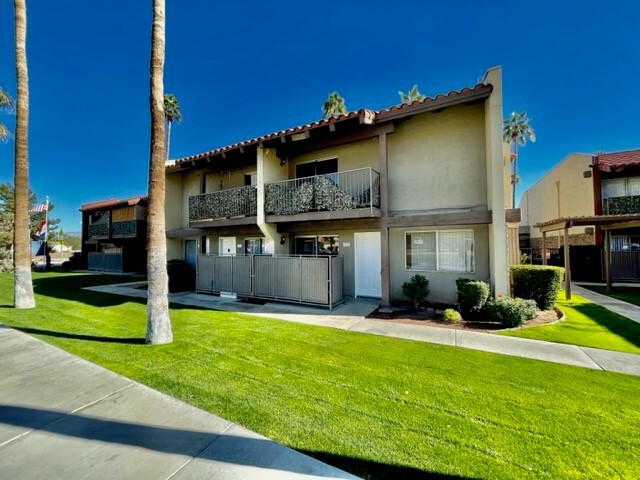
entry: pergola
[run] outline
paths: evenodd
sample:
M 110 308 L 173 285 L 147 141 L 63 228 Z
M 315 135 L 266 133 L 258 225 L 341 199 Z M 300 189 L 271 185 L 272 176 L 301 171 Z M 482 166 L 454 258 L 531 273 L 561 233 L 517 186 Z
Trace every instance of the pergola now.
M 611 281 L 610 266 L 611 262 L 610 241 L 610 231 L 615 230 L 636 227 L 640 227 L 640 214 L 622 214 L 618 215 L 605 215 L 573 217 L 564 217 L 534 225 L 542 234 L 542 261 L 545 266 L 547 262 L 546 257 L 546 233 L 554 231 L 563 230 L 564 263 L 565 267 L 565 292 L 567 300 L 571 298 L 570 250 L 569 241 L 569 228 L 580 226 L 599 226 L 604 233 L 604 273 L 607 290 L 611 288 Z

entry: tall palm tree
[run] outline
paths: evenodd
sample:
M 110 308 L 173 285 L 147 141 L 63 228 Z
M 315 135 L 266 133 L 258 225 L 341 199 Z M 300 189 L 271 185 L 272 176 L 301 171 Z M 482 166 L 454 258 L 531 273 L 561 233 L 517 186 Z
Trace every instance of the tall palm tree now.
M 167 123 L 166 142 L 166 159 L 169 160 L 171 127 L 173 121 L 180 125 L 182 118 L 179 102 L 175 95 L 167 93 L 168 94 L 164 94 L 164 115 Z
M 14 111 L 15 107 L 15 101 L 7 91 L 0 87 L 0 111 L 5 111 L 10 112 Z M 0 142 L 6 142 L 10 136 L 10 132 L 4 123 L 0 123 Z
M 31 262 L 29 220 L 28 153 L 28 143 L 27 139 L 29 106 L 28 75 L 26 52 L 26 7 L 25 0 L 14 0 L 15 38 L 15 57 L 17 92 L 14 161 L 14 308 L 35 308 L 35 301 L 31 273 Z
M 527 139 L 534 143 L 536 139 L 535 133 L 529 124 L 530 120 L 527 117 L 527 112 L 523 111 L 519 113 L 512 112 L 509 118 L 504 120 L 503 127 L 503 140 L 513 146 L 513 158 L 512 160 L 513 166 L 511 178 L 512 190 L 512 208 L 515 208 L 516 186 L 518 182 L 517 168 L 518 154 L 518 145 L 525 146 Z
M 345 105 L 344 100 L 337 91 L 333 91 L 335 92 L 330 93 L 325 101 L 322 106 L 322 112 L 323 114 L 322 119 L 333 116 L 336 116 L 348 113 Z
M 165 0 L 153 0 L 153 13 L 150 64 L 150 105 L 151 129 L 148 196 L 149 194 L 147 254 L 148 287 L 146 342 L 152 344 L 163 344 L 172 342 L 172 332 L 168 304 L 168 280 L 166 259 L 165 216 L 164 210 L 165 192 L 164 110 L 163 77 L 165 46 Z
M 406 93 L 399 91 L 398 92 L 402 103 L 406 103 L 410 104 L 416 101 L 422 101 L 427 97 L 418 91 L 418 84 L 416 84 Z

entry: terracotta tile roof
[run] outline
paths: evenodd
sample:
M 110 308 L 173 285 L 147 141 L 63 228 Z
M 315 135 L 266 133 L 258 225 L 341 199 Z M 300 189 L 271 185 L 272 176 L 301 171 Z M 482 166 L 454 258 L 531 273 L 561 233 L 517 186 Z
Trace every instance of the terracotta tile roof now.
M 601 171 L 619 171 L 629 167 L 635 167 L 640 166 L 640 149 L 630 150 L 625 151 L 601 154 L 596 156 L 596 164 Z
M 84 204 L 81 206 L 80 211 L 87 211 L 99 209 L 112 208 L 136 205 L 141 203 L 145 204 L 148 200 L 148 196 L 138 196 L 122 200 L 110 199 Z
M 373 124 L 391 120 L 399 117 L 410 116 L 426 106 L 435 105 L 444 101 L 455 101 L 457 96 L 467 97 L 465 94 L 481 93 L 486 91 L 490 92 L 493 87 L 489 84 L 479 83 L 472 88 L 466 87 L 458 91 L 451 91 L 447 94 L 439 94 L 434 97 L 427 97 L 420 101 L 415 101 L 410 104 L 404 103 L 376 111 L 363 108 L 343 115 L 334 116 L 314 122 L 278 131 L 258 137 L 208 151 L 167 162 L 167 168 L 177 164 L 194 161 L 215 155 L 224 153 L 237 148 L 246 147 L 287 135 L 305 132 L 317 128 L 355 118 L 360 118 L 362 124 Z M 465 101 L 462 97 L 459 101 Z

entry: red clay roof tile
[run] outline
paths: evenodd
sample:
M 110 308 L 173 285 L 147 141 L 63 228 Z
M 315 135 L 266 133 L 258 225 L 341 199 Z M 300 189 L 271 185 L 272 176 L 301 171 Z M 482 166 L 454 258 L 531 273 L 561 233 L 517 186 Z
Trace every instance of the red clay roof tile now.
M 127 199 L 121 200 L 114 199 L 110 199 L 94 202 L 83 204 L 80 209 L 82 211 L 87 211 L 99 209 L 110 208 L 135 205 L 148 201 L 148 196 L 139 196 Z
M 636 150 L 631 150 L 616 152 L 601 154 L 596 156 L 596 163 L 600 171 L 619 171 L 629 167 L 635 167 L 640 166 L 640 149 L 634 149 Z

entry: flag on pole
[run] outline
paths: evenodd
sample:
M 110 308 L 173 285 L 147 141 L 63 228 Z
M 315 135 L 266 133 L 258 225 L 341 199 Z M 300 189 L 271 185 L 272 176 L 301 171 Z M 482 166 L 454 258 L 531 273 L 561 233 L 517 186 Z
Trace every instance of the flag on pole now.
M 36 229 L 35 235 L 39 237 L 45 237 L 47 232 L 47 222 L 45 218 L 41 223 L 37 230 Z
M 39 213 L 46 212 L 48 209 L 48 202 L 46 201 L 42 203 L 38 205 L 37 205 L 33 208 L 32 208 L 30 212 L 33 213 Z

